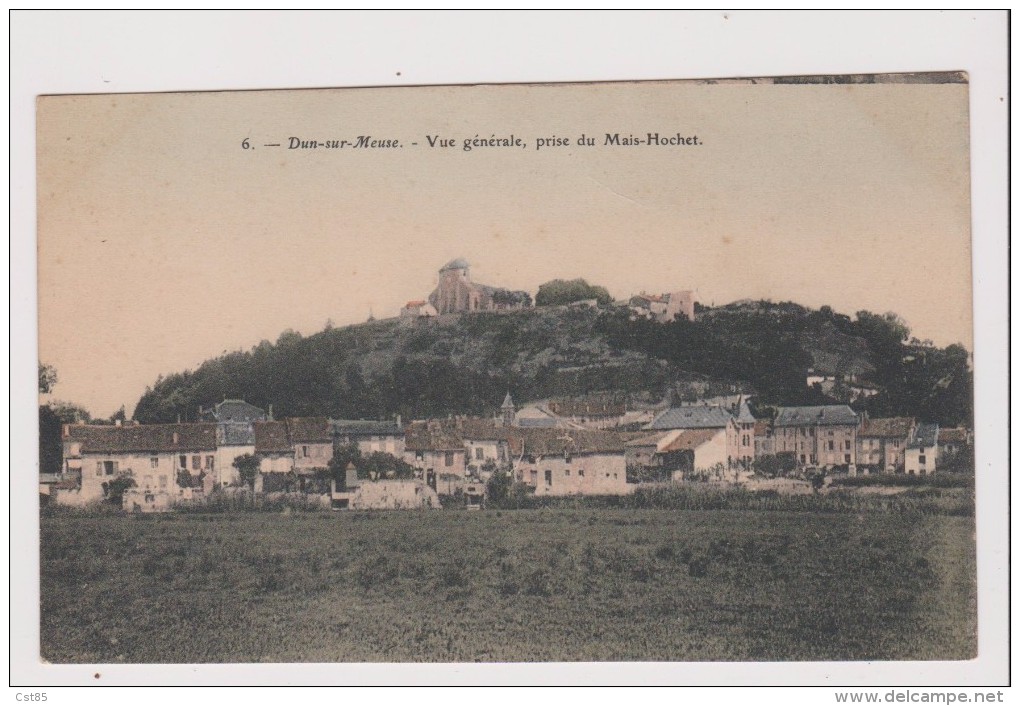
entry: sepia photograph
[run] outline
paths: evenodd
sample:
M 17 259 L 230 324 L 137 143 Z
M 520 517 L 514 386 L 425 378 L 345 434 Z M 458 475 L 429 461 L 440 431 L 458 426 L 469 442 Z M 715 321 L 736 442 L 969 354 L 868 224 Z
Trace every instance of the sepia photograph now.
M 986 575 L 1006 541 L 987 532 L 1009 483 L 1002 434 L 980 389 L 1000 363 L 985 345 L 987 232 L 975 178 L 986 167 L 975 150 L 974 100 L 986 87 L 965 65 L 926 63 L 862 72 L 719 72 L 692 78 L 428 81 L 392 71 L 390 81 L 274 88 L 272 82 L 152 91 L 129 84 L 40 92 L 33 97 L 35 307 L 38 389 L 30 392 L 38 466 L 24 495 L 31 549 L 38 554 L 27 661 L 66 683 L 147 684 L 185 680 L 184 666 L 211 683 L 268 683 L 274 666 L 420 683 L 463 672 L 527 681 L 533 667 L 572 683 L 597 682 L 601 666 L 663 682 L 680 673 L 722 684 L 730 668 L 746 683 L 842 678 L 863 684 L 963 674 L 1002 647 L 988 612 L 1005 581 Z
M 967 83 L 963 74 L 906 74 L 557 85 L 454 86 L 275 92 L 46 96 L 38 101 L 42 657 L 51 662 L 384 662 L 966 660 L 977 653 Z

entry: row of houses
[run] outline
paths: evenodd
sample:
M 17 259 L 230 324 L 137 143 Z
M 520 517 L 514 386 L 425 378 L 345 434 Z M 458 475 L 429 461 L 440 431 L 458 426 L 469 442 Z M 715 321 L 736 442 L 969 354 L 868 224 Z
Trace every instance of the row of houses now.
M 967 429 L 944 429 L 907 418 L 870 419 L 843 405 L 779 408 L 773 421 L 755 419 L 746 399 L 739 396 L 733 405 L 685 405 L 661 411 L 635 431 L 606 425 L 627 415 L 626 405 L 613 402 L 554 401 L 517 410 L 509 392 L 495 418 L 457 417 L 412 421 L 333 420 L 319 416 L 276 420 L 259 408 L 240 400 L 227 400 L 199 414 L 208 421 L 175 424 L 67 425 L 63 431 L 64 465 L 59 491 L 80 503 L 106 498 L 115 480 L 129 474 L 135 484 L 131 492 L 148 505 L 168 505 L 178 498 L 242 484 L 236 459 L 249 455 L 257 461 L 256 489 L 321 490 L 325 471 L 341 447 L 353 445 L 364 455 L 384 452 L 413 467 L 416 479 L 442 496 L 486 480 L 497 469 L 503 469 L 538 494 L 624 494 L 640 481 L 733 480 L 751 473 L 758 458 L 785 455 L 799 467 L 856 472 L 934 473 L 942 457 L 958 452 L 972 440 Z

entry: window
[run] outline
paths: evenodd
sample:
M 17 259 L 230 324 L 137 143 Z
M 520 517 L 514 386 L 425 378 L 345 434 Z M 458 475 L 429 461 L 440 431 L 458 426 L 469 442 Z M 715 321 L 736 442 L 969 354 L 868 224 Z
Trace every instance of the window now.
M 845 448 L 846 450 L 850 450 L 851 448 L 851 440 L 845 440 Z
M 215 462 L 214 456 L 210 455 L 206 455 L 206 468 L 210 471 L 214 469 L 214 460 Z
M 806 458 L 805 454 L 801 454 L 800 457 L 800 461 L 801 463 L 805 463 L 806 462 Z
M 445 454 L 445 466 L 449 467 L 453 466 L 454 460 L 454 452 L 448 450 Z
M 545 483 L 548 487 L 552 485 L 552 470 L 544 470 Z
M 832 437 L 833 435 L 834 437 L 834 431 L 830 430 L 828 432 L 828 436 Z
M 152 469 L 158 468 L 158 465 L 159 461 L 158 457 L 151 457 L 150 460 L 150 468 L 154 468 Z
M 183 469 L 187 469 L 187 456 L 185 455 L 180 455 L 179 458 L 179 468 Z
M 424 452 L 422 451 L 417 451 L 415 454 L 415 458 L 420 461 L 424 459 Z
M 198 455 L 192 455 L 192 470 L 201 470 L 201 457 Z
M 570 453 L 565 453 L 564 457 L 565 463 L 570 464 L 572 461 L 572 457 Z
M 481 447 L 476 447 L 475 450 L 475 456 L 476 460 L 480 460 L 484 459 L 484 449 Z
M 98 476 L 102 476 L 103 474 L 103 462 L 99 461 L 97 461 L 96 468 L 96 475 Z
M 851 462 L 851 454 L 845 454 L 844 457 L 844 462 L 848 464 Z
M 529 476 L 531 485 L 537 486 L 538 478 L 538 474 L 537 470 L 531 470 Z
M 570 475 L 570 469 L 566 469 L 564 475 L 567 477 L 571 476 Z
M 920 454 L 922 455 L 919 455 L 919 464 L 921 465 L 925 465 L 926 463 L 926 457 L 924 454 Z
M 828 443 L 828 450 L 833 451 L 834 449 L 834 442 L 833 440 L 829 440 Z
M 585 476 L 585 472 L 584 469 L 579 469 L 578 472 L 578 477 L 583 477 Z
M 307 458 L 309 457 L 309 449 L 307 445 L 303 445 L 302 448 L 302 454 L 301 452 L 302 457 Z
M 163 489 L 167 488 L 168 483 L 168 479 L 165 475 L 161 475 L 160 477 L 159 475 L 159 486 L 162 490 Z
M 104 475 L 113 475 L 117 472 L 118 468 L 118 461 L 104 461 Z
M 810 463 L 816 463 L 816 458 L 815 454 L 811 454 L 810 457 Z

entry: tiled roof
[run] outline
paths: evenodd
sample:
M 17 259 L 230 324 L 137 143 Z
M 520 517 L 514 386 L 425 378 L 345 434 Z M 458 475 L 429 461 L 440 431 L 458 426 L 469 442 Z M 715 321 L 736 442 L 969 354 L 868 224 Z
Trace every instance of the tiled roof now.
M 164 424 L 116 426 L 92 425 L 70 425 L 66 440 L 81 443 L 81 453 L 169 452 L 209 450 L 216 450 L 216 425 L 212 423 L 186 423 L 184 424 Z
M 693 450 L 701 446 L 711 440 L 717 435 L 722 432 L 718 429 L 696 429 L 692 430 L 685 430 L 675 439 L 662 449 L 663 453 L 676 451 Z
M 891 418 L 867 418 L 862 421 L 861 427 L 858 435 L 862 437 L 875 437 L 904 439 L 909 436 L 914 425 L 914 419 L 906 417 L 895 417 Z
M 256 422 L 254 426 L 255 448 L 257 454 L 272 453 L 283 453 L 292 452 L 293 448 L 289 439 L 286 421 L 268 421 L 266 422 Z
M 587 454 L 594 453 L 623 453 L 627 442 L 645 435 L 644 433 L 622 433 L 600 430 L 531 429 L 519 429 L 520 449 L 516 448 L 515 438 L 511 438 L 511 449 L 514 454 L 537 455 Z
M 856 425 L 859 419 L 850 407 L 846 405 L 826 405 L 824 406 L 779 407 L 774 426 L 781 427 L 844 425 Z
M 286 419 L 289 437 L 292 443 L 327 443 L 332 442 L 332 430 L 328 420 L 324 417 L 305 417 L 301 418 L 290 418 Z
M 927 423 L 918 425 L 908 444 L 908 448 L 917 449 L 921 449 L 936 446 L 939 439 L 939 428 L 937 424 L 932 424 Z
M 405 304 L 405 308 L 411 308 L 423 306 L 427 303 L 423 300 L 412 300 L 414 301 L 409 301 Z
M 436 451 L 463 450 L 465 446 L 463 439 L 455 430 L 447 427 L 443 420 L 414 421 L 405 428 L 405 449 L 409 451 Z
M 394 421 L 382 420 L 329 420 L 333 432 L 339 435 L 355 436 L 404 435 L 403 427 Z
M 667 436 L 670 432 L 666 431 L 662 431 L 657 433 L 648 435 L 643 435 L 626 442 L 625 447 L 634 447 L 655 446 Z
M 521 428 L 555 428 L 560 425 L 556 419 L 549 417 L 551 418 L 518 418 L 515 422 L 516 425 Z
M 657 416 L 649 426 L 650 429 L 657 430 L 711 428 L 725 427 L 733 418 L 730 412 L 720 407 L 700 405 L 702 406 L 688 406 L 671 408 L 664 411 Z
M 946 428 L 939 430 L 939 442 L 947 444 L 950 443 L 966 443 L 969 439 L 969 434 L 967 429 L 963 428 Z

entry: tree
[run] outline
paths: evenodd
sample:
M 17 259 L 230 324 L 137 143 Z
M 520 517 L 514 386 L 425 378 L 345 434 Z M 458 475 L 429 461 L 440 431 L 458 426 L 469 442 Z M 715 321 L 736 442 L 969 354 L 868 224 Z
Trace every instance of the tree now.
M 258 457 L 252 454 L 244 454 L 235 458 L 232 464 L 234 468 L 238 471 L 240 483 L 254 490 L 254 484 L 259 472 L 260 461 Z
M 124 473 L 107 482 L 102 483 L 103 490 L 106 496 L 106 500 L 112 504 L 119 506 L 123 505 L 123 494 L 128 489 L 137 485 L 129 473 Z
M 583 279 L 565 280 L 557 279 L 540 285 L 535 301 L 537 306 L 548 306 L 569 304 L 574 302 L 595 299 L 601 305 L 607 305 L 612 302 L 612 298 L 604 287 L 589 284 Z
M 38 369 L 39 375 L 39 385 L 38 389 L 40 394 L 46 394 L 51 393 L 58 380 L 56 369 L 50 365 L 39 363 Z
M 503 469 L 495 469 L 486 484 L 486 490 L 487 502 L 493 506 L 503 506 L 509 497 L 513 481 L 510 473 Z

